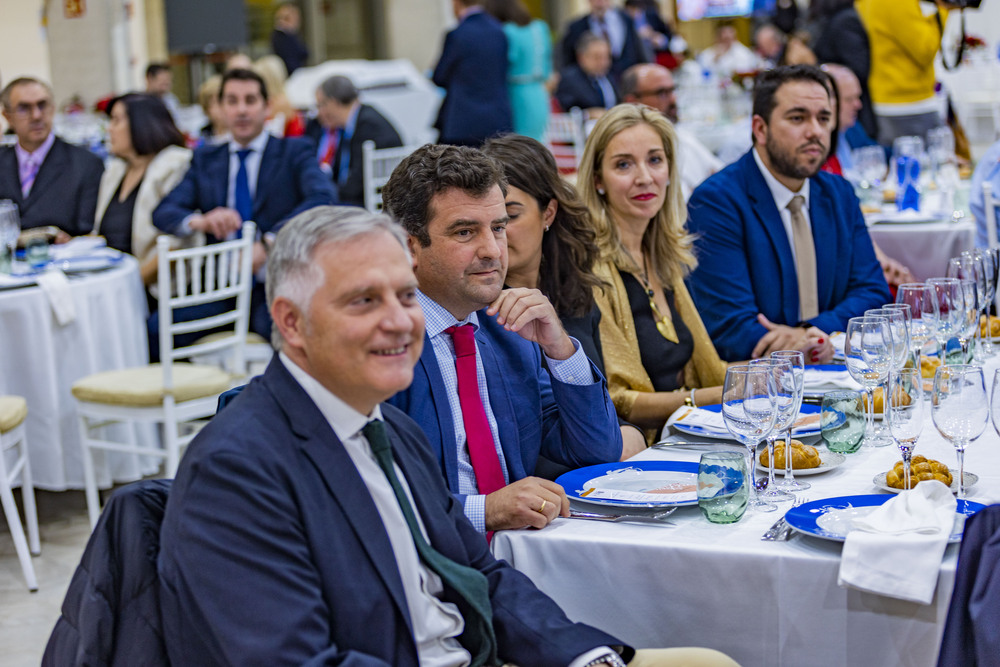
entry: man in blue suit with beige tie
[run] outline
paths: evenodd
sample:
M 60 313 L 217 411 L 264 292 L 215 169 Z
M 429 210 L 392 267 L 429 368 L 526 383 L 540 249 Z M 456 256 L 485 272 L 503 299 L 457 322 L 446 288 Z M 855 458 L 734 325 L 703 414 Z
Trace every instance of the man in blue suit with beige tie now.
M 250 70 L 234 69 L 224 75 L 219 94 L 219 101 L 232 136 L 229 143 L 199 148 L 195 151 L 190 168 L 180 183 L 164 199 L 153 213 L 153 222 L 161 231 L 183 237 L 195 232 L 204 232 L 212 239 L 221 240 L 240 229 L 244 221 L 255 221 L 260 236 L 254 247 L 254 269 L 255 275 L 266 262 L 266 246 L 284 221 L 298 213 L 315 206 L 333 204 L 335 196 L 330 180 L 320 169 L 315 160 L 311 143 L 301 138 L 279 139 L 269 135 L 265 130 L 268 108 L 266 86 L 260 76 Z M 251 308 L 251 330 L 268 338 L 270 329 L 270 320 L 264 300 L 263 283 L 255 287 Z
M 758 76 L 754 94 L 752 126 L 754 146 L 743 158 L 710 177 L 694 191 L 689 201 L 689 229 L 695 236 L 699 265 L 688 279 L 693 299 L 721 357 L 730 361 L 766 356 L 773 350 L 798 349 L 805 353 L 806 363 L 824 363 L 833 356 L 828 333 L 845 330 L 849 319 L 890 301 L 890 294 L 851 185 L 843 178 L 818 170 L 828 157 L 834 117 L 828 76 L 817 67 L 801 65 L 773 69 Z

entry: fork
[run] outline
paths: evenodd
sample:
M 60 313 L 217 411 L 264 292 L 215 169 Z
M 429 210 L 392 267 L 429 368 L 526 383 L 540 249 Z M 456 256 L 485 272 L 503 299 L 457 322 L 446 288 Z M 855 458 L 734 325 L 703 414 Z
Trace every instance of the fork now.
M 647 515 L 627 514 L 605 514 L 586 512 L 571 509 L 570 518 L 601 521 L 614 523 L 623 522 L 630 522 L 653 523 L 668 525 L 675 525 L 674 523 L 666 520 L 676 509 L 675 507 L 666 510 Z
M 787 541 L 790 537 L 793 530 L 788 524 L 784 516 L 777 520 L 761 537 L 761 541 Z M 792 505 L 793 508 L 801 505 L 810 500 L 803 496 L 796 496 Z

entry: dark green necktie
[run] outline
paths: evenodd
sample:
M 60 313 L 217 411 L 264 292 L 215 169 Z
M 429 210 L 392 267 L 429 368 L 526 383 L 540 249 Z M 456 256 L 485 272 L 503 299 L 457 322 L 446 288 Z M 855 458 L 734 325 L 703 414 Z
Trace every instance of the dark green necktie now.
M 461 643 L 472 655 L 471 667 L 497 664 L 495 635 L 492 625 L 492 611 L 486 577 L 476 569 L 459 564 L 434 549 L 424 537 L 417 522 L 414 511 L 395 473 L 391 446 L 383 420 L 372 420 L 365 425 L 363 432 L 380 467 L 388 479 L 407 524 L 417 551 L 424 563 L 433 571 L 439 575 L 444 583 L 463 598 L 468 603 L 468 612 L 464 613 L 465 627 L 459 639 Z

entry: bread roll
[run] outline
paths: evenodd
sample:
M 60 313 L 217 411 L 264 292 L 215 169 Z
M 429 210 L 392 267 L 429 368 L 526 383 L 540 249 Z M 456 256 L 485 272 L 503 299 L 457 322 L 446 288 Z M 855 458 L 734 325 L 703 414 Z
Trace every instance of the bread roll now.
M 917 455 L 911 458 L 911 488 L 920 482 L 935 479 L 950 487 L 954 478 L 947 466 L 939 461 L 927 458 L 921 455 Z M 904 461 L 898 461 L 891 470 L 886 473 L 886 485 L 892 488 L 904 489 Z
M 818 467 L 821 463 L 818 450 L 797 440 L 791 440 L 792 464 L 793 469 L 808 469 Z M 775 469 L 784 469 L 786 464 L 785 459 L 785 443 L 776 443 L 775 448 Z M 759 456 L 760 465 L 769 467 L 768 449 L 764 449 Z

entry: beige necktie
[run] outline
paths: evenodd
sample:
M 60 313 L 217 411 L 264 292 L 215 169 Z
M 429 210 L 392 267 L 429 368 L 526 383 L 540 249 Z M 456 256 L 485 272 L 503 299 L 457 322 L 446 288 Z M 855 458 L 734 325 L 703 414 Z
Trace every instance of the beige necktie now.
M 799 293 L 800 320 L 805 321 L 819 315 L 815 248 L 810 225 L 803 212 L 804 196 L 797 195 L 792 198 L 787 207 L 791 214 L 792 231 Z

